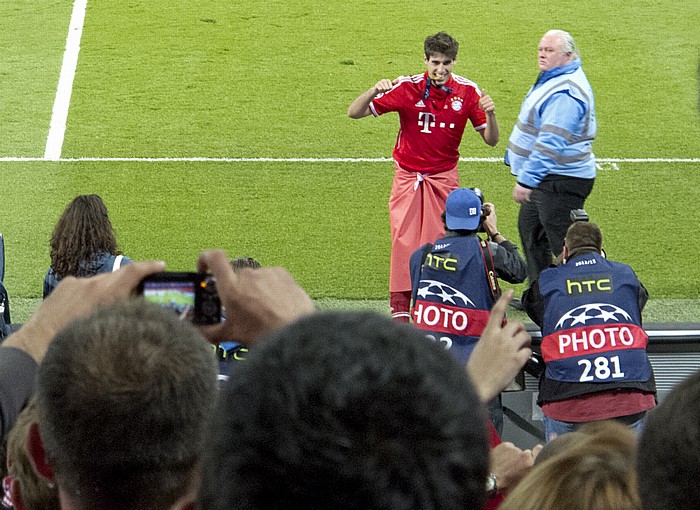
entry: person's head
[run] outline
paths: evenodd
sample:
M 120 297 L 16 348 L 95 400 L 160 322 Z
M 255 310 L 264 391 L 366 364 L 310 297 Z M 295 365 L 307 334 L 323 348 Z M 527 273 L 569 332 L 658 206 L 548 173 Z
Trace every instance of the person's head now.
M 564 245 L 562 255 L 564 261 L 583 253 L 593 252 L 602 253 L 602 233 L 596 224 L 582 221 L 578 221 L 571 224 L 567 230 L 564 241 Z
M 434 508 L 453 509 L 480 508 L 485 500 L 485 485 L 488 468 L 486 414 L 467 375 L 449 354 L 412 327 L 393 322 L 390 318 L 367 312 L 328 312 L 311 315 L 272 335 L 251 349 L 251 355 L 230 382 L 218 406 L 207 451 L 200 502 L 202 510 L 238 508 L 273 509 L 415 509 Z
M 57 488 L 53 483 L 37 475 L 32 465 L 27 449 L 27 442 L 30 425 L 37 421 L 37 412 L 36 399 L 32 398 L 28 404 L 19 415 L 16 423 L 8 435 L 7 460 L 8 475 L 11 479 L 10 490 L 13 507 L 17 510 L 58 510 L 60 507 Z
M 458 42 L 448 34 L 443 31 L 427 37 L 424 42 L 425 63 L 427 67 L 429 77 L 438 85 L 444 85 L 449 79 L 451 75 L 453 66 L 456 60 L 459 46 Z
M 37 386 L 39 421 L 30 432 L 30 453 L 37 471 L 57 484 L 62 498 L 68 498 L 76 508 L 147 508 L 152 509 L 169 508 L 183 499 L 194 498 L 198 477 L 204 437 L 217 394 L 216 371 L 212 348 L 191 324 L 181 321 L 170 311 L 135 298 L 102 308 L 86 318 L 76 320 L 55 336 L 38 371 Z
M 571 34 L 565 31 L 555 29 L 547 31 L 540 41 L 538 47 L 538 66 L 541 71 L 546 71 L 561 66 L 578 58 L 579 53 Z
M 636 451 L 636 436 L 630 429 L 619 423 L 610 421 L 584 425 L 575 441 L 571 441 L 548 459 L 536 465 L 532 470 L 508 495 L 499 510 L 640 510 L 640 506 L 636 476 L 634 468 Z
M 114 255 L 118 254 L 116 236 L 108 216 L 108 211 L 100 196 L 94 194 L 77 196 L 67 206 L 58 221 L 53 231 L 50 242 L 51 250 L 51 266 L 57 275 L 62 278 L 68 276 L 88 276 L 82 273 L 81 262 L 91 259 L 94 254 L 103 251 Z
M 480 190 L 468 188 L 458 188 L 451 192 L 447 198 L 443 219 L 446 230 L 459 232 L 465 234 L 476 232 L 479 228 L 483 219 L 482 212 L 482 206 L 483 198 L 479 194 Z
M 700 468 L 700 370 L 677 385 L 659 405 L 648 413 L 645 425 L 641 435 L 637 466 L 642 503 L 645 510 L 685 510 L 696 509 L 700 500 L 700 484 L 697 479 Z
M 239 258 L 233 259 L 230 262 L 232 268 L 234 272 L 236 272 L 242 269 L 247 268 L 257 269 L 261 267 L 261 265 L 258 261 L 253 258 L 249 257 L 243 257 Z
M 566 450 L 577 442 L 582 439 L 584 433 L 579 431 L 575 431 L 559 435 L 544 444 L 542 449 L 541 449 L 534 462 L 535 465 L 540 464 L 546 460 Z

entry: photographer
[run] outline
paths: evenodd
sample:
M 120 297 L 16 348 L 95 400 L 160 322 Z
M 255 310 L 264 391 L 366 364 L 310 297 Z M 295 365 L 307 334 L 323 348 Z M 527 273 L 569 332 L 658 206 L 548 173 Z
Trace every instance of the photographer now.
M 561 434 L 573 431 L 585 422 L 609 419 L 615 419 L 639 431 L 643 427 L 646 411 L 655 405 L 655 385 L 653 372 L 646 353 L 648 338 L 642 327 L 641 313 L 649 294 L 631 268 L 625 264 L 607 260 L 602 249 L 602 234 L 597 225 L 572 218 L 575 222 L 568 228 L 564 241 L 561 265 L 544 270 L 523 295 L 523 307 L 530 317 L 542 330 L 542 352 L 546 368 L 540 378 L 538 402 L 544 413 L 545 434 L 547 442 Z
M 446 232 L 444 237 L 425 245 L 413 253 L 410 262 L 412 288 L 412 318 L 415 326 L 430 333 L 431 337 L 451 353 L 461 365 L 465 365 L 488 320 L 492 306 L 500 293 L 497 279 L 500 278 L 511 283 L 522 283 L 526 276 L 526 265 L 515 244 L 508 241 L 498 230 L 495 206 L 490 203 L 484 203 L 479 189 L 460 188 L 451 192 L 447 199 L 443 220 Z M 494 418 L 494 424 L 499 430 L 501 420 L 498 410 Z M 485 232 L 491 241 L 483 240 L 476 234 L 480 231 Z

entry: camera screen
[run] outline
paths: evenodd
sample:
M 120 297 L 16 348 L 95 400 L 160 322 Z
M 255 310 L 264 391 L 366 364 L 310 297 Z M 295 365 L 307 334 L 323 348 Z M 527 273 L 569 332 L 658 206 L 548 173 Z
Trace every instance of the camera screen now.
M 191 281 L 145 281 L 143 287 L 143 296 L 146 301 L 152 302 L 173 310 L 183 319 L 193 320 L 195 310 L 195 283 Z

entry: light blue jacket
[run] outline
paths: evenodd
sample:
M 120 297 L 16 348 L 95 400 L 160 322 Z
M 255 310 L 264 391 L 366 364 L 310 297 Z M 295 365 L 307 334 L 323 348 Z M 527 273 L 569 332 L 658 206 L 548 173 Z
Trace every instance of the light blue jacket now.
M 542 72 L 524 99 L 518 119 L 509 140 L 504 162 L 511 167 L 511 173 L 516 176 L 519 184 L 529 188 L 536 188 L 545 176 L 553 174 L 582 178 L 596 178 L 596 161 L 591 146 L 596 134 L 596 118 L 593 91 L 581 66 L 581 60 L 577 59 L 567 64 Z

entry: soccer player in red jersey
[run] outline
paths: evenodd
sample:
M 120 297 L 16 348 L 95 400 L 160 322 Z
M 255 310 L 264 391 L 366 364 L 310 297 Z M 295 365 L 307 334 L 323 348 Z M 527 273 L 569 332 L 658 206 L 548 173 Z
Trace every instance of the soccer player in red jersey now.
M 408 323 L 411 291 L 408 259 L 417 248 L 442 236 L 444 232 L 441 217 L 448 193 L 460 186 L 457 165 L 460 157 L 459 146 L 468 120 L 488 145 L 495 146 L 499 139 L 499 129 L 493 100 L 473 82 L 452 72 L 458 52 L 458 42 L 443 31 L 425 38 L 424 46 L 426 71 L 421 74 L 389 80 L 384 78 L 355 99 L 349 107 L 348 116 L 357 119 L 372 115 L 377 116 L 390 112 L 399 113 L 400 128 L 393 153 L 395 172 L 389 204 L 392 243 L 390 273 L 390 300 L 392 316 L 397 320 Z

